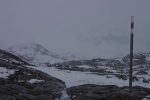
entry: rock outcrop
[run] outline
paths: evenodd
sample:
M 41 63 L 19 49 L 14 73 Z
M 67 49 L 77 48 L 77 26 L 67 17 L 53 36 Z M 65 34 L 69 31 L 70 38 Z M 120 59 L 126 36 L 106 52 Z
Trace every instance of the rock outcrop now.
M 60 97 L 62 93 L 60 92 L 66 87 L 64 82 L 60 80 L 50 76 L 47 74 L 37 70 L 30 68 L 29 68 L 25 66 L 19 66 L 14 64 L 2 63 L 0 65 L 4 65 L 2 66 L 8 69 L 15 70 L 14 74 L 13 74 L 7 77 L 9 78 L 3 79 L 5 78 L 0 78 L 0 100 L 53 100 Z
M 150 95 L 150 89 L 145 88 L 137 86 L 133 87 L 133 90 L 131 95 L 129 92 L 128 87 L 120 87 L 113 85 L 100 85 L 88 84 L 84 84 L 86 85 L 82 85 L 68 88 L 67 91 L 70 96 L 72 100 L 140 100 L 145 97 L 145 96 Z

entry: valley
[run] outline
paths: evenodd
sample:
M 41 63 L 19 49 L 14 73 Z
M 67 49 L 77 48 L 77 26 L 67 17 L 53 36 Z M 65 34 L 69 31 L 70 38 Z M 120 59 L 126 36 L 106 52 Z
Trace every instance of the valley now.
M 130 95 L 128 92 L 129 74 L 128 76 L 129 70 L 129 55 L 122 57 L 113 58 L 107 59 L 100 58 L 88 59 L 74 59 L 76 60 L 70 59 L 70 60 L 65 57 L 56 54 L 51 52 L 40 45 L 35 44 L 31 44 L 24 47 L 23 45 L 18 47 L 12 47 L 6 50 L 0 50 L 0 72 L 1 86 L 8 88 L 11 92 L 10 86 L 18 86 L 18 89 L 23 87 L 26 92 L 22 92 L 22 94 L 17 97 L 12 95 L 8 97 L 14 100 L 19 100 L 16 98 L 22 98 L 23 96 L 29 99 L 24 100 L 39 100 L 36 98 L 43 98 L 43 100 L 48 100 L 47 98 L 51 100 L 55 99 L 66 100 L 81 100 L 82 97 L 85 100 L 95 100 L 99 99 L 110 100 L 113 98 L 116 100 L 120 100 L 120 98 L 125 98 L 121 100 L 129 100 Z M 150 95 L 150 53 L 135 53 L 133 63 L 133 84 L 134 88 L 132 96 L 134 100 L 148 100 L 148 95 Z M 109 91 L 104 91 L 98 92 L 102 88 L 103 88 Z M 7 92 L 5 92 L 5 96 L 1 94 L 3 98 L 6 98 Z M 4 89 L 0 89 L 0 93 L 7 90 Z M 108 98 L 107 94 L 114 96 Z M 122 91 L 121 94 L 118 94 L 118 91 Z M 113 88 L 113 90 L 110 90 L 109 86 Z M 34 92 L 38 92 L 40 94 L 35 94 Z M 18 90 L 16 90 L 17 95 L 18 94 Z M 84 93 L 85 90 L 88 93 Z M 78 90 L 80 92 L 78 95 Z M 134 93 L 136 91 L 137 95 Z M 41 97 L 46 95 L 46 97 Z M 137 94 L 139 94 L 138 98 Z M 113 91 L 115 92 L 109 92 Z M 93 91 L 92 89 L 93 86 Z M 102 95 L 99 94 L 104 94 Z

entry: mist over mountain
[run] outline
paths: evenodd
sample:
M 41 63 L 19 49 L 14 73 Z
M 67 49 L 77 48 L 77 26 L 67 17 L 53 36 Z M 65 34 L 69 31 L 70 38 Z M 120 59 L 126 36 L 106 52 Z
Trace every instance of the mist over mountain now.
M 70 60 L 75 60 L 79 59 L 78 60 L 82 58 L 78 57 L 74 56 L 76 55 L 68 55 L 68 56 L 56 54 L 57 53 L 52 52 L 41 45 L 36 43 L 30 43 L 26 44 L 22 44 L 14 46 L 9 47 L 5 50 L 11 53 L 14 53 L 16 55 L 18 54 L 27 59 L 29 62 L 38 65 L 36 64 L 52 63 L 50 64 L 58 63 Z
M 14 46 L 12 46 L 6 49 L 6 51 L 2 50 L 0 51 L 4 54 L 5 54 L 9 55 L 5 57 L 2 56 L 3 60 L 5 58 L 9 58 L 14 59 L 12 62 L 19 59 L 19 61 L 25 62 L 31 64 L 38 66 L 42 66 L 40 65 L 47 66 L 54 66 L 59 69 L 73 70 L 82 71 L 84 70 L 84 67 L 89 71 L 99 72 L 101 69 L 107 72 L 108 70 L 107 70 L 108 68 L 111 73 L 114 69 L 114 71 L 120 73 L 120 71 L 125 74 L 129 71 L 130 55 L 128 54 L 124 55 L 126 56 L 110 58 L 97 57 L 89 59 L 86 58 L 76 57 L 76 55 L 65 56 L 56 54 L 57 53 L 52 52 L 45 48 L 41 45 L 36 43 L 30 43 L 28 44 L 22 44 Z M 139 52 L 135 52 L 133 56 L 133 69 L 137 72 L 141 70 L 145 71 L 149 71 L 150 69 L 150 53 Z M 82 68 L 78 68 L 78 66 L 85 66 Z M 8 61 L 9 61 L 9 59 L 5 59 Z M 112 69 L 111 72 L 110 69 L 111 69 Z M 57 65 L 58 63 L 58 67 Z M 103 68 L 104 66 L 104 70 Z
M 0 0 L 0 100 L 150 100 L 150 10 L 150 0 Z M 131 69 L 131 59 L 132 39 L 133 41 L 133 65 Z M 131 80 L 133 87 L 131 91 Z
M 18 44 L 26 43 L 28 42 L 33 43 L 33 42 L 41 44 L 50 50 L 52 49 L 56 53 L 67 53 L 69 52 L 74 55 L 79 54 L 83 56 L 94 57 L 95 56 L 103 57 L 101 56 L 110 58 L 111 57 L 122 56 L 129 53 L 130 19 L 131 16 L 135 16 L 135 26 L 134 49 L 136 51 L 145 52 L 150 50 L 150 27 L 149 29 L 150 23 L 150 16 L 149 12 L 150 6 L 148 5 L 150 2 L 149 0 L 139 1 L 141 0 L 127 0 L 123 1 L 117 0 L 109 1 L 101 0 L 97 0 L 93 1 L 89 0 L 59 1 L 47 1 L 49 0 L 43 1 L 39 0 L 31 1 L 24 1 L 16 2 L 9 0 L 11 1 L 0 1 L 0 7 L 1 5 L 0 14 L 1 12 L 0 22 L 3 24 L 0 24 L 0 48 L 6 48 L 13 45 Z

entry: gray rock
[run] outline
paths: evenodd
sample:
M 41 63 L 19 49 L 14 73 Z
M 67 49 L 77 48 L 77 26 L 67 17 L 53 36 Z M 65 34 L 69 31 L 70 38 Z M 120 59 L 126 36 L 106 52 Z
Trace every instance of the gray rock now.
M 72 100 L 140 100 L 144 97 L 150 94 L 150 89 L 145 88 L 137 86 L 133 87 L 133 91 L 131 95 L 129 92 L 128 87 L 118 87 L 114 85 L 100 85 L 88 84 L 84 84 L 86 85 L 82 85 L 68 88 L 67 91 L 67 92 L 70 96 Z
M 12 96 L 8 95 L 0 94 L 0 100 L 18 100 Z

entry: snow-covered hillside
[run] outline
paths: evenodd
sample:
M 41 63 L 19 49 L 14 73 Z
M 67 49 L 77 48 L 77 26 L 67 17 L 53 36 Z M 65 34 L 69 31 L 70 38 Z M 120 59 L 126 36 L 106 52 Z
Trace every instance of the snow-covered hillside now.
M 34 68 L 50 75 L 59 79 L 63 80 L 66 84 L 67 87 L 78 86 L 78 85 L 87 84 L 92 84 L 107 85 L 111 85 L 124 86 L 128 86 L 129 79 L 128 81 L 128 79 L 124 80 L 118 78 L 114 75 L 113 74 L 107 75 L 108 74 L 104 75 L 100 75 L 89 72 L 85 72 L 73 71 L 64 70 L 60 70 L 54 67 L 49 67 L 51 68 L 44 66 L 46 67 L 36 67 L 30 66 L 28 67 Z M 140 80 L 133 82 L 133 86 L 137 86 L 136 85 L 150 88 L 150 84 L 149 83 L 145 83 L 143 82 L 143 78 L 145 78 L 149 79 L 149 77 L 150 73 L 147 75 L 136 75 L 136 77 Z
M 46 80 L 37 77 L 42 75 L 38 75 L 39 72 L 44 72 L 43 75 L 49 75 L 56 78 L 60 79 L 65 84 L 67 89 L 66 89 L 62 91 L 61 89 L 61 93 L 63 94 L 62 98 L 67 98 L 70 96 L 66 94 L 66 90 L 79 85 L 87 84 L 108 85 L 116 85 L 120 87 L 124 86 L 128 86 L 129 82 L 129 64 L 128 66 L 130 56 L 128 55 L 124 57 L 109 59 L 98 58 L 87 60 L 79 60 L 67 61 L 60 56 L 49 51 L 40 45 L 36 44 L 31 44 L 29 45 L 22 45 L 15 47 L 8 48 L 7 51 L 3 50 L 1 50 L 0 55 L 0 65 L 5 67 L 0 67 L 0 79 L 3 78 L 7 80 L 7 79 L 18 76 L 19 81 L 17 82 L 23 82 L 22 79 L 23 78 L 26 80 L 27 84 L 37 84 L 41 82 L 46 82 Z M 148 88 L 150 88 L 150 58 L 149 60 L 150 54 L 148 53 L 136 53 L 135 55 L 134 53 L 133 70 L 133 86 L 137 86 L 136 85 Z M 26 59 L 32 63 L 36 63 L 37 67 L 33 66 L 29 64 L 25 66 L 22 60 Z M 31 75 L 32 71 L 32 73 L 35 72 L 33 76 L 32 78 L 27 76 L 27 75 Z M 49 63 L 42 66 L 37 65 L 42 63 Z M 53 86 L 53 82 L 49 82 L 52 83 L 52 84 L 48 85 L 49 86 L 56 87 L 54 86 Z M 22 77 L 20 81 L 20 75 L 26 75 Z M 31 69 L 31 72 L 28 69 Z M 60 99 L 60 100 L 64 100 L 65 99 Z
M 130 56 L 128 55 L 126 56 L 118 58 L 109 59 L 105 59 L 99 58 L 89 60 L 85 60 L 71 61 L 47 66 L 51 68 L 43 67 L 37 67 L 38 69 L 48 74 L 58 78 L 66 82 L 66 84 L 68 87 L 76 85 L 87 84 L 98 84 L 102 85 L 103 84 L 108 85 L 127 86 L 128 86 L 129 76 L 129 64 Z M 150 88 L 150 77 L 149 79 L 150 73 L 150 66 L 149 53 L 136 53 L 134 54 L 133 67 L 133 83 L 134 87 L 136 85 Z
M 29 43 L 31 44 L 23 44 L 10 47 L 6 49 L 8 51 L 16 55 L 18 55 L 18 54 L 22 56 L 26 59 L 31 63 L 37 65 L 45 63 L 51 63 L 51 64 L 59 62 L 63 62 L 65 59 L 62 57 L 44 48 L 42 45 L 34 43 Z
M 127 55 L 123 57 L 108 59 L 98 58 L 87 60 L 78 60 L 66 61 L 66 58 L 52 52 L 46 49 L 42 46 L 41 45 L 32 43 L 33 44 L 27 44 L 15 46 L 8 48 L 7 51 L 12 52 L 20 55 L 27 59 L 27 60 L 33 64 L 37 65 L 46 63 L 46 65 L 42 65 L 45 67 L 36 67 L 37 69 L 42 71 L 48 74 L 58 78 L 66 82 L 66 85 L 70 87 L 71 86 L 83 84 L 93 83 L 94 84 L 111 84 L 121 86 L 128 85 L 128 81 L 129 77 L 128 78 L 130 57 L 131 56 Z M 150 54 L 148 53 L 135 53 L 133 59 L 133 65 L 134 84 L 137 85 L 148 87 L 150 88 L 150 77 L 149 79 L 150 73 Z

